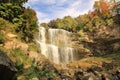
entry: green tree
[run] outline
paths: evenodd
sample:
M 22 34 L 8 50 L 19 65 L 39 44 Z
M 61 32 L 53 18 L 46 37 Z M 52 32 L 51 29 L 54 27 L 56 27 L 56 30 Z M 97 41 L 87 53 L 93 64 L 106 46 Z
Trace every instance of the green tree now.
M 34 35 L 37 31 L 37 19 L 35 11 L 32 9 L 29 8 L 24 10 L 26 11 L 21 15 L 20 14 L 20 18 L 15 20 L 19 20 L 14 22 L 18 22 L 15 24 L 17 25 L 16 30 L 16 32 L 19 32 L 21 36 L 21 38 L 27 42 L 32 41 L 34 37 Z
M 15 5 L 14 5 L 10 3 L 5 3 L 7 4 L 1 4 L 0 7 L 0 17 L 4 18 L 5 19 L 10 21 L 11 22 L 12 22 L 14 18 L 18 18 L 20 14 L 21 16 L 22 12 L 22 7 Z
M 21 5 L 21 6 L 29 0 L 0 0 L 0 4 L 5 3 L 11 3 Z
M 54 28 L 64 29 L 70 31 L 76 31 L 76 28 L 78 24 L 76 20 L 73 18 L 69 16 L 67 16 L 62 19 L 57 18 L 56 20 L 51 20 L 48 24 L 49 27 Z
M 32 41 L 33 39 L 33 35 L 37 30 L 37 19 L 35 11 L 29 8 L 25 9 L 27 8 L 23 7 L 23 4 L 29 0 L 0 0 L 1 4 L 0 2 L 0 17 L 6 20 L 7 20 L 12 23 L 15 24 L 14 30 L 18 33 L 21 39 L 25 41 Z
M 53 28 L 57 28 L 57 24 L 55 20 L 51 20 L 48 24 L 49 27 Z
M 60 29 L 65 29 L 65 26 L 62 19 L 57 18 L 56 22 L 55 20 L 56 24 L 56 27 Z
M 69 16 L 65 16 L 67 17 L 64 17 L 63 21 L 64 25 L 64 27 L 66 30 L 75 32 L 76 30 L 77 25 L 78 25 L 77 21 L 73 18 Z

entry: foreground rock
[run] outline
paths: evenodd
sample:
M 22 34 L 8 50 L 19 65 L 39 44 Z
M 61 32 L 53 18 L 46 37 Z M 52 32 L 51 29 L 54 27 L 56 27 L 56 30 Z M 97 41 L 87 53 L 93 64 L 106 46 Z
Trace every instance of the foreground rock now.
M 104 71 L 99 68 L 99 67 L 94 66 L 88 69 L 86 70 L 88 71 L 81 71 L 83 72 L 79 71 L 75 72 L 74 79 L 77 80 L 120 80 L 120 74 L 119 70 L 114 70 Z M 98 71 L 97 69 L 98 67 Z
M 10 59 L 4 52 L 0 51 L 0 79 L 3 80 L 16 80 L 15 77 L 15 75 L 17 71 L 13 63 Z
M 89 68 L 85 70 L 79 69 L 81 68 L 75 69 L 74 69 L 63 70 L 63 73 L 60 73 L 60 80 L 120 80 L 120 70 L 114 69 L 109 70 L 105 70 L 103 67 L 95 66 L 94 65 Z M 74 74 L 70 75 L 72 73 L 71 72 Z M 71 71 L 69 70 L 73 70 Z

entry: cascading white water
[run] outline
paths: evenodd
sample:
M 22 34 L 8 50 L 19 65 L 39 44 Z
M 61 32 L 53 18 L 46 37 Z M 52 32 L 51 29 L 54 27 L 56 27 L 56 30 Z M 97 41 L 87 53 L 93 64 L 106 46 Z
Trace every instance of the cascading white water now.
M 63 64 L 65 64 L 73 61 L 74 59 L 74 55 L 75 49 L 73 48 L 71 48 L 71 41 L 70 36 L 71 38 L 71 33 L 62 29 L 48 29 L 48 30 L 43 27 L 39 27 L 39 33 L 38 37 L 37 42 L 40 46 L 40 48 L 41 54 L 42 54 L 50 60 L 57 64 L 65 63 Z

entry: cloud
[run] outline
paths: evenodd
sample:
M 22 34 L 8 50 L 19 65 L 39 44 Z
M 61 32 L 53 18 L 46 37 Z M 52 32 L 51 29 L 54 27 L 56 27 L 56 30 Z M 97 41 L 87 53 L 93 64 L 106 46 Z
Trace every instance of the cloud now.
M 59 18 L 63 18 L 65 16 L 69 16 L 67 15 L 74 17 L 76 17 L 80 15 L 81 14 L 87 13 L 88 11 L 92 9 L 93 4 L 95 0 L 58 0 L 60 1 L 56 0 L 29 0 L 27 4 L 26 5 L 31 7 L 32 8 L 36 11 L 37 15 L 38 18 L 40 23 L 44 22 L 48 22 L 53 19 Z
M 40 11 L 36 11 L 38 19 L 39 19 L 38 22 L 43 22 L 41 23 L 46 22 L 50 21 L 50 19 L 49 19 L 47 14 L 41 13 Z

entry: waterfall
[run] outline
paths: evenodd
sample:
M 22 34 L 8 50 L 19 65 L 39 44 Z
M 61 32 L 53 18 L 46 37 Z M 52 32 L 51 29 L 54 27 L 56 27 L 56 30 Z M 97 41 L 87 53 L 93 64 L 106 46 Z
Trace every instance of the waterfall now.
M 61 64 L 62 63 L 64 64 L 74 61 L 74 55 L 75 49 L 71 47 L 71 34 L 73 34 L 69 32 L 62 29 L 46 29 L 43 27 L 39 27 L 39 32 L 37 42 L 39 44 L 41 53 L 42 54 L 50 60 L 57 64 Z

